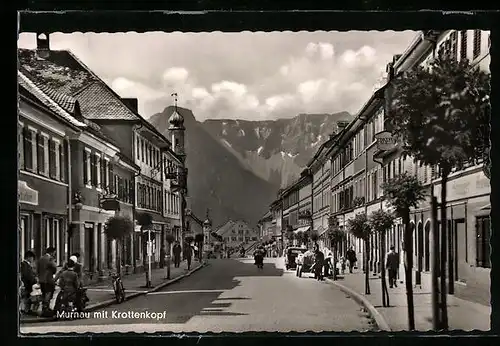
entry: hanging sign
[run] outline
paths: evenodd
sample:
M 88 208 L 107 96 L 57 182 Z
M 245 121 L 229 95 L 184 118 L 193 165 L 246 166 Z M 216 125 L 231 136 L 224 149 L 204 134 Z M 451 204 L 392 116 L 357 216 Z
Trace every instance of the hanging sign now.
M 397 144 L 396 138 L 393 136 L 391 132 L 387 131 L 383 131 L 376 134 L 375 133 L 376 143 L 378 150 L 387 151 L 393 149 Z

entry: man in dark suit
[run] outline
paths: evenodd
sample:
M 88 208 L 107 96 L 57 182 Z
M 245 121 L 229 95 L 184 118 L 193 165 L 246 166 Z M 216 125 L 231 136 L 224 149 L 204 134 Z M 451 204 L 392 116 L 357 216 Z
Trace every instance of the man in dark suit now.
M 184 248 L 184 257 L 187 261 L 187 269 L 190 270 L 192 258 L 193 252 L 192 245 L 186 242 Z
M 389 252 L 386 257 L 386 267 L 388 271 L 389 280 L 389 284 L 390 288 L 395 287 L 397 287 L 397 271 L 399 267 L 399 257 L 397 253 L 395 253 L 395 247 L 391 246 Z
M 20 270 L 21 274 L 21 280 L 23 284 L 24 288 L 22 298 L 24 305 L 24 313 L 31 313 L 31 294 L 34 284 L 36 284 L 37 280 L 33 267 L 33 263 L 35 259 L 35 254 L 31 251 L 27 251 L 24 256 L 24 260 L 21 262 L 21 266 Z
M 49 314 L 49 306 L 55 290 L 55 283 L 54 276 L 57 270 L 57 266 L 55 260 L 56 251 L 54 247 L 48 247 L 46 250 L 44 255 L 38 260 L 37 270 L 40 286 L 42 293 L 43 304 L 42 307 L 42 314 Z
M 178 241 L 176 241 L 172 251 L 173 251 L 174 261 L 174 267 L 179 267 L 180 263 L 181 253 L 182 249 Z

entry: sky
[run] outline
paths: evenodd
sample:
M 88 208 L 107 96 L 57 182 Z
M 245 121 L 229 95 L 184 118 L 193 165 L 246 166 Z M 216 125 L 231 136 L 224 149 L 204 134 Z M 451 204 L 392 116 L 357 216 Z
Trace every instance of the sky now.
M 270 120 L 282 118 L 291 118 L 301 113 L 333 113 L 345 111 L 355 114 L 369 98 L 384 75 L 386 64 L 392 60 L 393 55 L 403 53 L 415 36 L 415 32 L 375 31 L 319 32 L 301 32 L 179 33 L 152 32 L 148 33 L 75 33 L 69 34 L 55 33 L 50 35 L 51 49 L 57 50 L 68 49 L 75 54 L 122 97 L 136 97 L 139 101 L 139 112 L 147 118 L 174 103 L 171 93 L 178 93 L 178 106 L 192 109 L 197 120 L 216 119 Z M 19 48 L 36 48 L 36 36 L 32 33 L 20 33 Z

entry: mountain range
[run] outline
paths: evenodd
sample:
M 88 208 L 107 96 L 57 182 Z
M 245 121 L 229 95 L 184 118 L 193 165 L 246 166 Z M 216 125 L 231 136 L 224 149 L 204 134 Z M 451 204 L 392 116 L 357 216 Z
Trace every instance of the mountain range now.
M 188 169 L 188 193 L 192 211 L 199 217 L 204 217 L 208 207 L 214 227 L 221 225 L 230 219 L 234 220 L 241 219 L 252 225 L 267 211 L 270 203 L 276 198 L 279 188 L 287 185 L 297 178 L 302 170 L 318 148 L 336 128 L 337 121 L 351 120 L 351 115 L 346 112 L 331 114 L 302 114 L 290 119 L 280 119 L 272 121 L 253 121 L 212 119 L 201 122 L 197 121 L 191 110 L 179 107 L 176 109 L 184 118 L 186 130 L 185 140 L 186 152 L 186 165 Z M 174 106 L 169 106 L 160 113 L 155 114 L 148 119 L 160 132 L 168 137 L 168 120 L 174 111 Z

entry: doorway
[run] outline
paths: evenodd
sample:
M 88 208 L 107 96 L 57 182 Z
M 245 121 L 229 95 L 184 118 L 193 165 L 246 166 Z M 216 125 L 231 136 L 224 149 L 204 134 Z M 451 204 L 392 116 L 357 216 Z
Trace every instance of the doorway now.
M 426 271 L 430 271 L 430 249 L 431 245 L 430 238 L 430 232 L 431 226 L 430 221 L 427 221 L 424 228 L 424 241 L 425 245 L 424 254 L 424 270 Z
M 455 230 L 454 234 L 455 238 L 454 241 L 455 245 L 455 281 L 464 281 L 467 268 L 467 235 L 465 221 L 464 219 L 455 220 Z
M 424 247 L 424 233 L 423 226 L 422 222 L 419 222 L 417 228 L 417 250 L 416 248 L 417 256 L 417 269 L 420 273 L 423 269 Z

